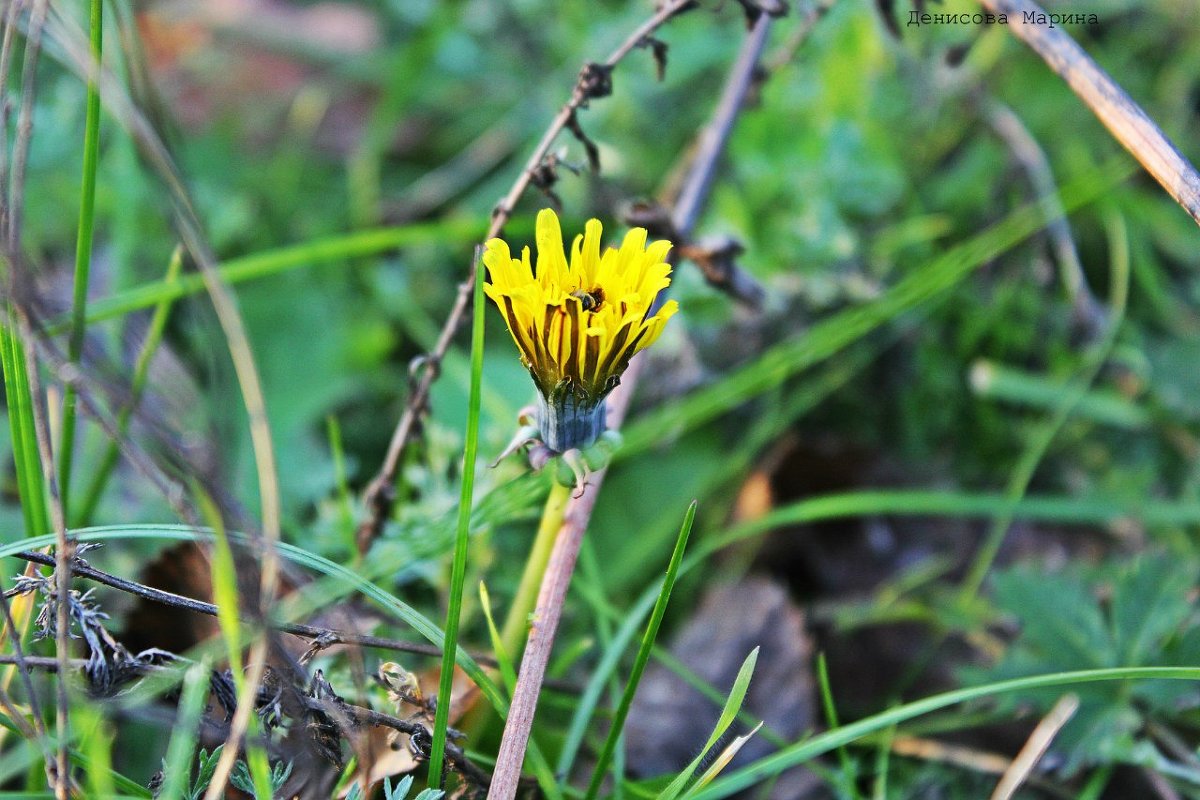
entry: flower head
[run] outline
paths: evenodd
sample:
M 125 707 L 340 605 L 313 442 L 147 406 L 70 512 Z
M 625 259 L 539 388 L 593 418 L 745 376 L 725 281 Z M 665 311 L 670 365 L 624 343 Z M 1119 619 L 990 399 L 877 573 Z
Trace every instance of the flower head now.
M 617 385 L 632 356 L 654 342 L 678 306 L 673 300 L 651 313 L 656 297 L 670 282 L 671 266 L 664 261 L 671 243 L 661 240 L 647 244 L 647 232 L 641 228 L 630 229 L 620 247 L 601 250 L 602 224 L 594 218 L 586 223 L 584 234 L 575 237 L 568 262 L 558 218 L 551 209 L 540 211 L 536 225 L 537 263 L 534 271 L 527 246 L 519 259 L 512 257 L 508 244 L 498 238 L 488 241 L 483 259 L 492 280 L 483 288 L 504 314 L 508 327 L 545 404 L 568 409 L 565 419 L 545 419 L 542 430 L 552 448 L 559 450 L 546 427 L 561 422 L 570 425 L 574 417 L 593 412 L 602 416 L 592 439 L 602 431 L 603 398 Z

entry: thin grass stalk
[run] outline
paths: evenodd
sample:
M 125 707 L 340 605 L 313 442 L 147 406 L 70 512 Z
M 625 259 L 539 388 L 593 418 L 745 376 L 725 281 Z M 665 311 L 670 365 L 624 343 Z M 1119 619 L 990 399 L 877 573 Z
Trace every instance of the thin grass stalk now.
M 828 727 L 834 729 L 839 727 L 840 723 L 830 681 L 825 653 L 820 652 L 816 660 L 816 675 L 823 709 Z M 836 748 L 838 759 L 841 767 L 838 793 L 856 799 L 860 797 L 856 785 L 857 772 L 855 764 L 844 745 Z
M 484 270 L 476 268 L 474 279 L 471 376 L 462 473 L 462 483 L 458 517 L 458 526 L 452 564 L 450 593 L 444 637 L 442 664 L 429 763 L 429 786 L 435 790 L 442 787 L 442 772 L 457 650 L 457 639 L 460 621 L 468 550 L 480 421 L 484 335 L 484 317 L 483 282 Z M 477 250 L 475 257 L 477 262 L 481 253 Z
M 94 66 L 87 83 L 82 183 L 80 193 L 80 206 L 75 259 L 71 331 L 68 343 L 68 361 L 76 366 L 80 362 L 86 331 L 86 311 L 94 232 L 95 191 L 99 149 L 100 105 L 99 88 L 99 70 L 102 58 L 103 32 L 102 0 L 90 0 L 90 51 Z M 59 446 L 59 486 L 65 515 L 71 519 L 70 489 L 77 415 L 77 393 L 73 383 L 68 382 L 64 391 L 61 440 Z
M 458 241 L 476 236 L 480 230 L 477 223 L 456 219 L 368 230 L 316 239 L 300 244 L 281 247 L 224 260 L 216 267 L 220 277 L 227 285 L 232 285 L 327 263 L 383 254 L 398 248 L 432 242 Z M 86 318 L 89 324 L 114 318 L 136 311 L 153 307 L 164 300 L 174 300 L 203 292 L 205 287 L 203 274 L 188 274 L 169 284 L 165 279 L 150 281 L 96 300 L 88 305 Z M 69 318 L 51 320 L 46 330 L 53 335 L 67 329 Z
M 0 353 L 2 360 L 5 394 L 9 420 L 18 495 L 28 537 L 42 535 L 50 531 L 46 496 L 40 466 L 37 462 L 36 435 L 33 428 L 32 401 L 25 365 L 20 334 L 15 325 L 0 325 Z M 14 315 L 10 305 L 9 318 L 13 319 Z
M 6 406 L 8 410 L 18 496 L 27 535 L 43 535 L 50 532 L 48 501 L 36 442 L 31 395 L 20 332 L 17 328 L 15 312 L 10 304 L 8 311 L 10 323 L 0 324 L 0 365 L 3 371 Z M 13 651 L 21 653 L 21 640 L 26 634 L 33 616 L 34 596 L 26 593 L 13 599 L 11 607 L 6 603 L 6 614 L 10 615 L 9 625 L 0 632 L 0 648 L 4 647 L 12 636 Z M 0 692 L 7 692 L 19 667 L 7 667 L 0 674 Z M 33 577 L 37 568 L 29 563 L 24 572 L 25 577 Z M 8 730 L 0 727 L 0 744 L 7 736 Z
M 116 424 L 118 438 L 110 441 L 84 497 L 82 505 L 73 518 L 75 526 L 82 527 L 89 524 L 119 457 L 120 449 L 119 440 L 127 434 L 132 416 L 140 402 L 145 386 L 151 361 L 161 341 L 173 300 L 169 296 L 161 299 L 156 307 L 135 363 L 129 401 L 119 412 Z M 170 260 L 164 281 L 169 286 L 177 277 L 182 267 L 182 249 L 177 247 Z
M 589 800 L 596 798 L 614 754 L 637 689 L 654 646 L 679 569 L 695 517 L 697 502 L 693 500 L 687 510 L 674 547 L 658 597 L 645 631 L 631 672 L 604 743 L 598 756 L 585 797 Z

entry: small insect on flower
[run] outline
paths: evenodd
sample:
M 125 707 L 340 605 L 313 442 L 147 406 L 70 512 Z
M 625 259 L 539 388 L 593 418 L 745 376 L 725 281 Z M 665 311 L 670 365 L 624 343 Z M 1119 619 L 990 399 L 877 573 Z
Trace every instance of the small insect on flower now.
M 667 320 L 677 311 L 677 303 L 670 300 L 654 311 L 655 298 L 670 284 L 671 266 L 664 260 L 672 244 L 662 240 L 647 243 L 646 229 L 631 228 L 620 247 L 601 250 L 602 225 L 597 219 L 587 221 L 584 233 L 575 237 L 568 262 L 558 217 L 550 208 L 540 211 L 536 224 L 537 259 L 535 272 L 526 246 L 520 259 L 512 257 L 508 244 L 498 238 L 488 241 L 483 257 L 490 279 L 483 290 L 498 305 L 539 393 L 535 427 L 545 445 L 558 454 L 587 447 L 605 433 L 605 398 L 618 384 L 633 355 L 657 340 Z

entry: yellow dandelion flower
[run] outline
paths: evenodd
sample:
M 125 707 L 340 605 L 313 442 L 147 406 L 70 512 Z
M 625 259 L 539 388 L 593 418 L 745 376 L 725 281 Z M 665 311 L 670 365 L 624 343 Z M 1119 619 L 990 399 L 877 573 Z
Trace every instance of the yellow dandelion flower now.
M 483 289 L 504 314 L 508 328 L 539 391 L 538 427 L 548 447 L 560 452 L 592 443 L 604 430 L 604 398 L 617 385 L 632 356 L 655 341 L 678 305 L 670 300 L 654 311 L 655 299 L 670 282 L 671 267 L 665 260 L 671 244 L 662 240 L 647 243 L 646 229 L 632 228 L 619 248 L 601 249 L 602 224 L 594 218 L 586 223 L 584 234 L 575 237 L 568 263 L 559 221 L 553 210 L 543 209 L 536 221 L 537 271 L 531 264 L 529 247 L 524 248 L 520 259 L 513 258 L 507 243 L 497 238 L 488 241 L 483 258 L 491 281 Z

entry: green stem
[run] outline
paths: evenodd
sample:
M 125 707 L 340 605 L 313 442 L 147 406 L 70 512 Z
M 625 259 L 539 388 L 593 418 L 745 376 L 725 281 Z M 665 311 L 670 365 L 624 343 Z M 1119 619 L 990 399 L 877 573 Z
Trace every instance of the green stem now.
M 156 307 L 135 364 L 129 402 L 119 412 L 116 426 L 117 436 L 111 441 L 89 486 L 81 507 L 73 517 L 73 527 L 83 527 L 89 524 L 117 461 L 119 454 L 119 443 L 128 430 L 132 415 L 138 406 L 144 390 L 150 362 L 161 340 L 170 309 L 174 301 L 169 294 L 162 298 Z M 174 283 L 181 269 L 182 261 L 182 247 L 177 247 L 173 253 L 163 282 L 168 286 Z
M 480 422 L 484 336 L 484 270 L 478 267 L 475 271 L 473 307 L 471 374 L 458 523 L 452 566 L 449 604 L 443 642 L 443 654 L 428 771 L 430 788 L 441 789 L 444 756 L 457 652 L 457 641 L 464 589 Z
M 545 570 L 558 532 L 562 526 L 563 518 L 570 495 L 570 488 L 555 482 L 549 493 L 533 546 L 527 559 L 521 579 L 502 628 L 501 640 L 509 655 L 516 661 L 526 638 L 529 615 L 533 610 Z
M 93 238 L 96 178 L 99 146 L 100 104 L 98 81 L 102 54 L 102 0 L 90 0 L 90 48 L 92 73 L 88 78 L 83 155 L 83 169 L 74 279 L 72 324 L 68 346 L 68 360 L 77 365 L 81 357 L 86 327 L 86 307 Z M 65 515 L 69 513 L 70 482 L 76 423 L 76 393 L 73 385 L 68 382 L 64 395 L 60 457 L 59 488 Z

